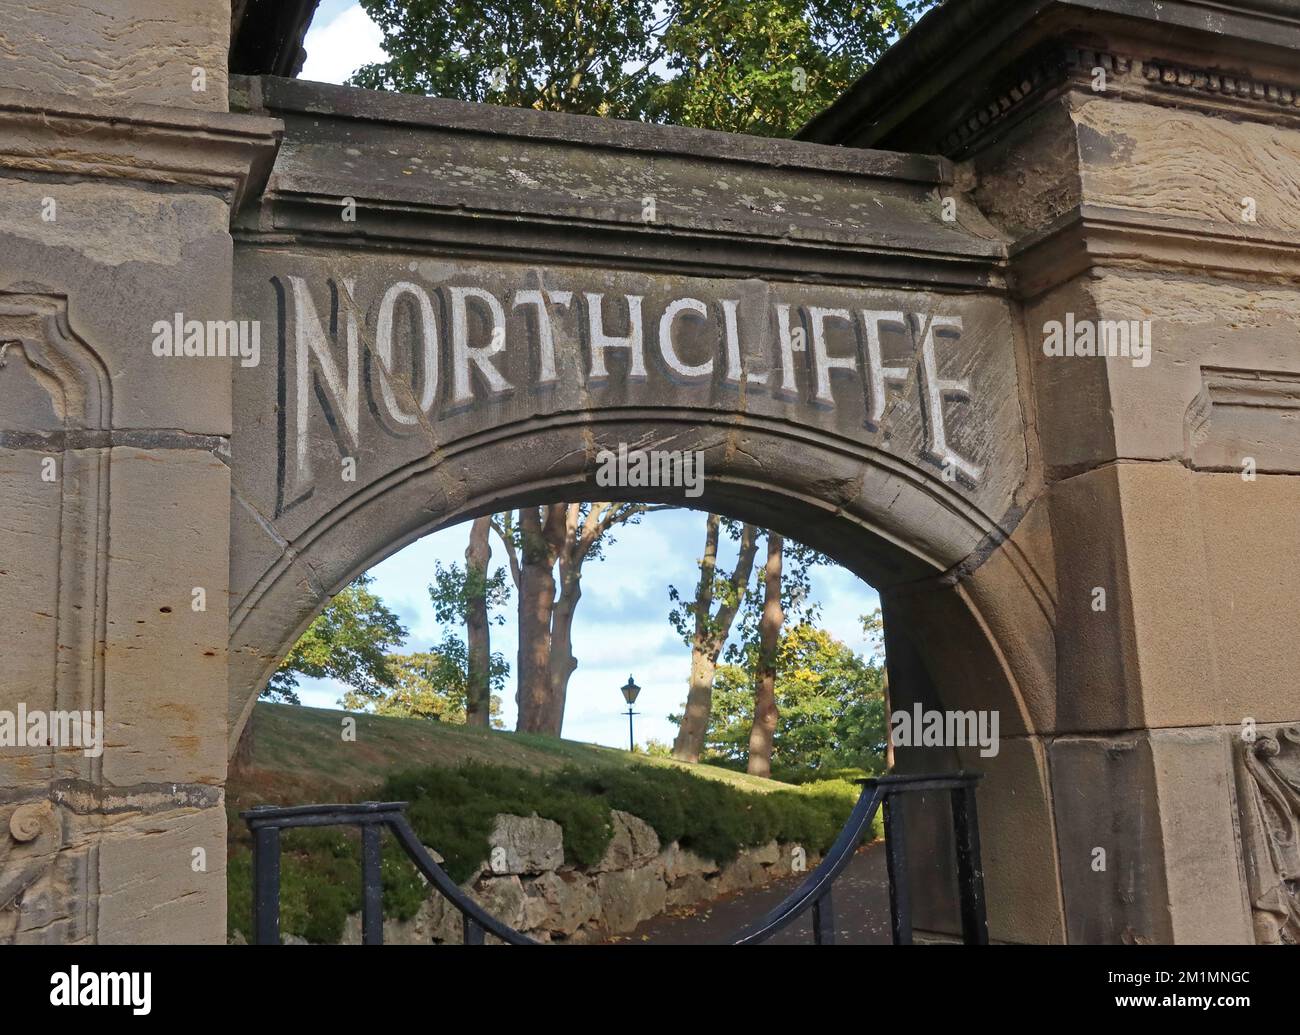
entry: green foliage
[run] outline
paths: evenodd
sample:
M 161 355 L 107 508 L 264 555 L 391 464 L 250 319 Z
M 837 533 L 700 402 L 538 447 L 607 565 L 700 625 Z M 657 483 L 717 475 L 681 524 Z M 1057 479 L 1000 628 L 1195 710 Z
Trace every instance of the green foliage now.
M 469 660 L 467 643 L 459 635 L 448 630 L 439 645 L 429 651 L 387 655 L 385 659 L 389 679 L 387 684 L 355 687 L 346 692 L 340 703 L 347 710 L 369 710 L 384 716 L 420 718 L 463 724 L 466 720 Z M 445 566 L 437 561 L 434 582 L 427 587 L 437 620 L 444 625 L 464 625 L 472 598 L 480 593 L 487 601 L 491 621 L 500 624 L 506 620 L 502 614 L 491 615 L 491 609 L 504 606 L 510 597 L 505 568 L 499 568 L 491 576 L 456 565 Z M 501 696 L 511 667 L 498 651 L 490 656 L 488 679 L 490 691 L 492 725 L 500 729 Z
M 283 832 L 281 840 L 280 907 L 281 934 L 300 937 L 314 943 L 337 943 L 342 937 L 347 916 L 361 909 L 360 839 L 355 831 L 342 828 L 302 828 Z M 407 920 L 414 916 L 428 893 L 422 879 L 396 843 L 385 837 L 381 867 L 385 917 Z M 228 862 L 227 930 L 250 934 L 252 901 L 252 855 L 246 842 L 231 847 Z
M 335 596 L 299 639 L 261 693 L 262 698 L 295 704 L 300 703 L 296 692 L 298 674 L 316 678 L 333 678 L 349 686 L 353 693 L 373 698 L 392 686 L 394 677 L 388 663 L 388 651 L 402 643 L 407 633 L 397 618 L 369 588 L 374 578 L 364 574 Z
M 564 791 L 604 802 L 608 808 L 632 813 L 650 824 L 665 844 L 682 837 L 687 829 L 685 804 L 680 796 L 683 785 L 680 778 L 684 778 L 693 784 L 701 781 L 673 769 L 655 769 L 619 767 L 605 767 L 594 770 L 565 769 L 554 778 L 555 784 Z
M 594 799 L 553 786 L 551 781 L 525 770 L 470 763 L 454 768 L 435 767 L 393 775 L 378 792 L 379 799 L 408 801 L 408 817 L 420 840 L 442 854 L 446 871 L 459 883 L 469 878 L 488 855 L 491 830 L 496 814 L 538 815 L 558 822 L 564 829 L 565 861 L 578 865 L 591 865 L 600 860 L 612 834 L 607 808 Z
M 911 23 L 916 12 L 932 4 L 927 0 L 857 0 L 682 0 L 669 4 L 674 16 L 664 35 L 664 62 L 671 74 L 653 90 L 650 116 L 658 121 L 769 136 L 788 136 L 841 95 Z
M 472 6 L 448 0 L 360 0 L 383 32 L 388 61 L 362 67 L 351 80 L 356 85 L 516 106 L 786 137 L 839 96 L 934 0 L 668 0 L 488 0 Z
M 864 635 L 869 640 L 870 648 L 867 654 L 868 660 L 873 663 L 883 664 L 885 658 L 884 651 L 884 637 L 883 616 L 880 608 L 876 608 L 869 614 L 858 616 Z
M 882 667 L 861 657 L 824 630 L 805 623 L 786 630 L 778 650 L 776 696 L 780 715 L 774 745 L 774 776 L 805 770 L 820 772 L 855 766 L 871 774 L 883 773 L 886 730 Z M 717 669 L 706 748 L 709 759 L 743 767 L 752 723 L 754 692 L 750 666 L 727 664 Z
M 654 80 L 647 67 L 656 54 L 655 0 L 483 0 L 473 6 L 451 0 L 362 0 L 362 5 L 383 32 L 388 61 L 363 67 L 351 80 L 357 86 L 423 93 L 521 107 L 639 118 L 649 105 L 648 89 Z M 624 72 L 625 65 L 641 65 L 639 72 Z
M 857 797 L 858 788 L 845 780 L 824 781 L 766 794 L 746 791 L 720 781 L 705 779 L 675 767 L 611 766 L 582 770 L 570 768 L 541 776 L 524 770 L 470 763 L 454 768 L 431 768 L 393 775 L 377 793 L 382 800 L 407 800 L 408 814 L 420 840 L 443 855 L 448 873 L 459 882 L 469 878 L 488 855 L 491 829 L 496 814 L 537 815 L 556 821 L 563 829 L 566 862 L 587 867 L 601 860 L 612 836 L 611 808 L 637 815 L 654 828 L 663 845 L 678 840 L 683 846 L 723 864 L 735 858 L 741 848 L 773 840 L 796 841 L 819 853 L 827 850 Z
M 483 596 L 487 603 L 491 622 L 500 625 L 506 621 L 504 614 L 491 614 L 492 609 L 503 607 L 509 602 L 510 592 L 505 567 L 498 567 L 490 577 L 485 572 L 461 567 L 458 563 L 446 567 L 439 560 L 435 564 L 435 581 L 427 587 L 437 620 L 443 624 L 465 624 L 471 601 Z
M 664 845 L 677 840 L 682 846 L 725 865 L 742 849 L 774 840 L 802 843 L 810 852 L 824 853 L 840 830 L 858 796 L 858 787 L 844 779 L 823 780 L 767 793 L 749 791 L 672 766 L 645 765 L 568 769 L 544 773 L 467 762 L 454 768 L 434 767 L 394 774 L 373 795 L 377 800 L 408 801 L 407 815 L 421 842 L 441 854 L 448 874 L 460 884 L 475 874 L 490 852 L 490 835 L 496 814 L 537 815 L 556 821 L 562 827 L 566 862 L 588 868 L 601 860 L 612 838 L 611 809 L 633 813 L 652 826 Z M 316 942 L 338 942 L 347 916 L 361 909 L 359 840 L 352 831 L 331 828 L 290 831 L 283 836 L 281 872 L 282 931 Z M 385 916 L 409 920 L 429 892 L 415 869 L 396 844 L 386 839 L 383 864 Z M 232 846 L 229 862 L 228 926 L 231 931 L 249 931 L 251 901 L 251 866 L 247 842 Z
M 468 659 L 465 642 L 449 632 L 435 651 L 387 655 L 387 663 L 392 676 L 392 688 L 372 695 L 349 690 L 340 703 L 347 710 L 362 710 L 368 707 L 377 715 L 427 719 L 460 724 L 465 722 L 468 690 Z M 489 678 L 492 689 L 499 692 L 491 697 L 492 724 L 500 729 L 501 691 L 510 668 L 501 654 L 492 654 Z

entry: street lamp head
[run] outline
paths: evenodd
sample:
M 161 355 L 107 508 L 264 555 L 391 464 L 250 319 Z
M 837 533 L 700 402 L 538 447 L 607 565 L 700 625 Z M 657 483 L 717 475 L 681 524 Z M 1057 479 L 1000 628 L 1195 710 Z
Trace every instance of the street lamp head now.
M 634 704 L 641 689 L 634 681 L 630 674 L 627 684 L 622 687 L 621 691 L 625 699 L 629 706 Z

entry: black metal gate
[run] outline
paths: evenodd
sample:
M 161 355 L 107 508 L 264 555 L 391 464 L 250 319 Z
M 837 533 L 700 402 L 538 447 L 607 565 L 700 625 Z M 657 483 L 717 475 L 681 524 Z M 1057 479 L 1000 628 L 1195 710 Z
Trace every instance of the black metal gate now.
M 726 944 L 758 944 L 811 910 L 814 944 L 827 945 L 836 942 L 832 889 L 834 881 L 847 866 L 878 811 L 883 807 L 890 896 L 892 941 L 896 944 L 913 943 L 910 881 L 907 873 L 906 836 L 901 796 L 909 793 L 948 791 L 955 839 L 963 942 L 984 945 L 988 940 L 975 793 L 980 774 L 960 772 L 951 774 L 885 776 L 862 781 L 862 792 L 843 829 L 817 869 L 780 904 Z M 300 827 L 348 825 L 362 829 L 363 944 L 383 944 L 381 851 L 382 829 L 387 828 L 427 880 L 462 913 L 465 944 L 483 944 L 485 932 L 509 944 L 540 944 L 496 919 L 462 891 L 422 845 L 404 814 L 405 802 L 261 807 L 241 813 L 253 835 L 253 921 L 255 944 L 279 944 L 280 831 Z

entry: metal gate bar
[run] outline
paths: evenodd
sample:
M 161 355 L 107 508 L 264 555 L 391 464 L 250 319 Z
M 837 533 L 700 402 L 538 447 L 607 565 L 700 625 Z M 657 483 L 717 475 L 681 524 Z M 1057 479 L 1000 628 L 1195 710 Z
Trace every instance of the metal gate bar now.
M 870 827 L 878 810 L 883 808 L 889 878 L 892 940 L 896 944 L 912 944 L 911 901 L 902 795 L 948 790 L 955 838 L 963 942 L 984 945 L 988 940 L 975 793 L 981 774 L 960 772 L 952 774 L 883 776 L 862 781 L 862 792 L 843 828 L 823 860 L 796 891 L 727 944 L 755 944 L 763 942 L 805 913 L 811 913 L 814 944 L 829 945 L 835 942 L 832 883 L 848 865 Z M 464 943 L 484 944 L 486 933 L 508 944 L 540 944 L 493 917 L 458 887 L 419 841 L 404 812 L 406 802 L 285 806 L 258 806 L 241 814 L 253 835 L 253 928 L 255 945 L 280 943 L 280 832 L 285 829 L 320 826 L 356 826 L 362 830 L 362 943 L 374 946 L 383 942 L 381 836 L 386 827 L 426 879 L 462 914 Z

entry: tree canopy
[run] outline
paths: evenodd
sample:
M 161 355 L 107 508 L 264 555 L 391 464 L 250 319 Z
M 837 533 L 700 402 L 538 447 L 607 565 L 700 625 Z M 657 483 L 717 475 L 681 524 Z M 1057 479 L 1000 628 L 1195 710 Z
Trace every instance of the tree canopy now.
M 790 627 L 782 637 L 777 658 L 776 698 L 780 714 L 772 762 L 774 770 L 827 770 L 851 767 L 879 773 L 885 768 L 883 667 L 859 655 L 828 632 L 807 622 Z M 718 668 L 713 697 L 713 711 L 706 741 L 706 758 L 733 764 L 745 762 L 754 708 L 753 671 L 748 665 L 732 663 Z
M 393 685 L 375 697 L 350 689 L 343 695 L 342 704 L 346 710 L 362 710 L 369 706 L 374 713 L 379 715 L 426 719 L 457 724 L 466 723 L 468 686 L 466 645 L 460 638 L 449 634 L 435 650 L 388 656 L 389 669 L 393 674 Z M 501 692 L 509 668 L 500 654 L 494 654 L 490 674 L 492 727 L 501 728 Z
M 270 679 L 261 696 L 266 699 L 297 704 L 298 676 L 335 679 L 364 695 L 375 696 L 394 685 L 394 675 L 389 664 L 389 652 L 403 642 L 408 633 L 397 617 L 370 588 L 374 577 L 363 574 L 337 594 L 311 624 Z
M 786 137 L 837 98 L 934 0 L 542 0 L 488 0 L 469 6 L 450 0 L 361 0 L 362 6 L 381 29 L 388 61 L 365 65 L 351 78 L 354 85 L 514 106 Z

